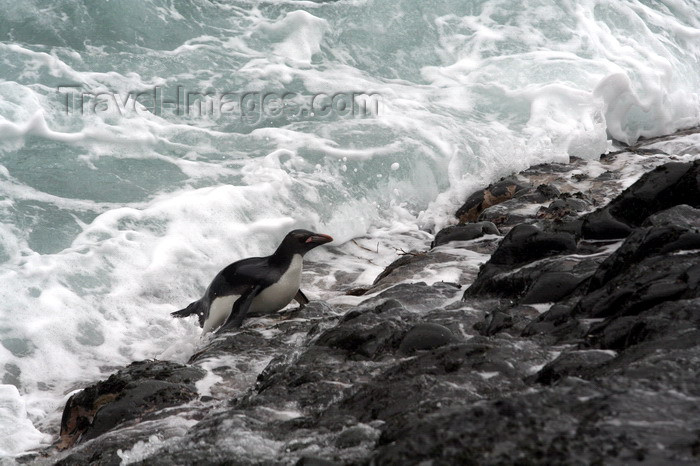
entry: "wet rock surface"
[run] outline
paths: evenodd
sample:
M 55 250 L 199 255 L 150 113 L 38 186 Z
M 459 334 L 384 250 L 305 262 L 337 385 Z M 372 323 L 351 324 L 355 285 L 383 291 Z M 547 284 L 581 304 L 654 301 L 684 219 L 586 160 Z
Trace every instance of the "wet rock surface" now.
M 634 227 L 639 227 L 651 214 L 682 204 L 688 204 L 692 207 L 700 207 L 700 160 L 688 163 L 670 162 L 660 166 L 642 176 L 637 182 L 614 199 L 606 206 L 586 216 L 583 223 L 582 233 L 585 238 L 594 239 L 606 239 L 627 237 Z
M 253 321 L 234 333 L 217 336 L 194 353 L 186 365 L 157 361 L 140 361 L 72 396 L 65 407 L 61 436 L 63 452 L 47 451 L 30 459 L 38 464 L 169 464 L 315 465 L 346 464 L 694 464 L 700 462 L 700 226 L 698 156 L 668 156 L 651 140 L 627 152 L 608 154 L 600 160 L 538 165 L 474 193 L 456 213 L 461 224 L 443 229 L 420 250 L 402 252 L 351 305 L 316 301 L 271 320 Z M 434 279 L 448 270 L 455 282 Z M 641 167 L 634 183 L 629 177 L 633 165 Z
M 438 324 L 430 323 L 421 323 L 412 327 L 404 336 L 398 348 L 406 354 L 410 354 L 416 351 L 423 350 L 431 350 L 457 341 L 456 337 L 448 328 Z
M 437 233 L 434 240 L 431 244 L 431 248 L 455 241 L 468 241 L 487 235 L 500 235 L 500 232 L 496 226 L 490 222 L 479 222 L 475 223 L 472 223 L 450 226 Z
M 83 441 L 92 439 L 124 423 L 143 419 L 156 410 L 189 402 L 198 396 L 194 383 L 205 375 L 204 371 L 198 368 L 161 361 L 143 361 L 133 363 L 105 380 L 83 390 L 70 398 L 66 405 L 61 423 L 60 448 L 67 448 Z
M 474 192 L 457 211 L 455 215 L 459 219 L 461 223 L 477 221 L 477 219 L 484 210 L 513 198 L 516 194 L 531 191 L 530 187 L 515 179 L 503 179 L 498 182 L 490 185 L 483 190 Z

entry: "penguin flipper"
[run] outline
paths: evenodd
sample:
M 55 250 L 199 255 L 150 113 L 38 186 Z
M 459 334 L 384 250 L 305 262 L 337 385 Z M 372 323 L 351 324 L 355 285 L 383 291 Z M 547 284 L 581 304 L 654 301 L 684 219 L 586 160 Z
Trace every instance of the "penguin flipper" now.
M 296 294 L 294 298 L 300 305 L 300 308 L 302 308 L 307 304 L 309 303 L 309 300 L 301 290 L 302 289 L 299 289 Z
M 264 288 L 262 285 L 256 285 L 249 288 L 235 301 L 232 307 L 232 311 L 226 321 L 215 333 L 219 334 L 232 329 L 240 327 L 249 310 L 254 299 Z

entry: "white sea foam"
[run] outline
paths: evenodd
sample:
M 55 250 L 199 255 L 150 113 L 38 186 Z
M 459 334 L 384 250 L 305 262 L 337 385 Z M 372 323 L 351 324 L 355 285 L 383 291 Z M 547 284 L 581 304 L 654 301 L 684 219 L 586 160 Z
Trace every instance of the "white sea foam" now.
M 10 456 L 49 440 L 35 431 L 54 432 L 67 394 L 138 358 L 160 357 L 183 362 L 199 343 L 199 331 L 190 320 L 172 320 L 168 314 L 198 298 L 214 274 L 226 264 L 242 257 L 269 253 L 288 229 L 305 226 L 334 236 L 339 247 L 312 251 L 304 278 L 308 295 L 342 305 L 361 300 L 338 291 L 367 285 L 403 250 L 426 248 L 432 231 L 453 221 L 452 214 L 469 192 L 503 175 L 543 161 L 567 161 L 570 156 L 594 158 L 609 148 L 611 139 L 628 142 L 700 123 L 700 15 L 692 0 L 648 4 L 637 0 L 545 0 L 469 2 L 317 2 L 300 1 L 235 3 L 149 0 L 140 3 L 31 0 L 19 3 L 0 2 L 0 278 L 0 365 L 7 390 L 0 391 L 0 402 L 7 407 L 0 428 L 15 425 L 24 436 L 0 438 L 0 450 Z M 276 118 L 251 114 L 203 115 L 166 110 L 155 116 L 127 96 L 156 86 L 171 100 L 179 85 L 191 91 L 294 93 L 302 104 L 315 94 L 357 93 L 378 95 L 378 116 L 369 118 L 336 114 Z M 113 92 L 122 100 L 122 108 L 66 112 L 65 99 L 55 88 L 72 83 L 88 93 Z M 458 264 L 452 268 L 428 269 L 418 278 L 431 282 L 460 280 Z M 663 150 L 691 155 L 698 143 L 691 138 L 662 146 Z M 134 459 L 158 444 L 157 439 L 132 451 Z M 217 383 L 212 377 L 199 384 L 206 392 Z M 484 258 L 472 256 L 469 271 Z M 272 452 L 278 445 L 261 445 Z
M 309 13 L 301 10 L 288 12 L 283 19 L 277 21 L 258 25 L 258 30 L 267 36 L 267 40 L 275 44 L 274 49 L 276 54 L 310 66 L 312 56 L 320 52 L 320 45 L 324 33 L 328 28 L 328 22 Z
M 16 387 L 12 385 L 0 385 L 0 435 L 2 439 L 0 443 L 0 457 L 14 455 L 33 447 L 39 443 L 50 440 L 50 436 L 39 432 L 33 425 L 27 415 L 25 404 Z

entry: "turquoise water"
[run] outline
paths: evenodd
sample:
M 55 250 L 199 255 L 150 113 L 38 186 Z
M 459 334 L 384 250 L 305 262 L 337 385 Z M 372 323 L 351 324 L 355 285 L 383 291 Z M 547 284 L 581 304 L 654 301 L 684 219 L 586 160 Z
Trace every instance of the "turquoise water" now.
M 199 294 L 219 267 L 241 257 L 268 252 L 288 229 L 304 226 L 331 234 L 340 242 L 398 225 L 415 225 L 430 230 L 446 225 L 466 193 L 492 179 L 539 162 L 598 157 L 615 140 L 629 142 L 700 123 L 700 10 L 695 0 L 473 1 L 194 1 L 0 1 L 0 344 L 0 432 L 0 455 L 14 455 L 49 441 L 65 396 L 82 381 L 98 379 L 120 365 L 139 358 L 154 357 L 183 339 L 197 337 L 197 331 L 167 316 Z M 184 105 L 186 92 L 196 101 L 201 104 Z

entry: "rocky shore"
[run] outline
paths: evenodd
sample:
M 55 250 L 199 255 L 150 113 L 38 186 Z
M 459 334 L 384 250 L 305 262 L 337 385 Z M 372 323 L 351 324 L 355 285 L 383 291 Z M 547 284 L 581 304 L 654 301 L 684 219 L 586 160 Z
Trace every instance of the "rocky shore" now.
M 238 332 L 217 337 L 183 364 L 153 360 L 136 362 L 71 397 L 65 407 L 58 441 L 51 449 L 20 457 L 20 462 L 36 464 L 239 464 L 243 465 L 424 464 L 698 464 L 700 458 L 700 136 L 697 129 L 639 143 L 594 161 L 575 159 L 569 164 L 543 164 L 505 178 L 470 196 L 456 214 L 458 224 L 439 231 L 421 250 L 407 251 L 381 273 L 371 287 L 358 289 L 345 282 L 344 293 L 365 299 L 355 306 L 332 306 L 320 300 L 287 312 L 263 326 L 246 325 Z M 427 271 L 456 269 L 459 283 L 422 281 Z

